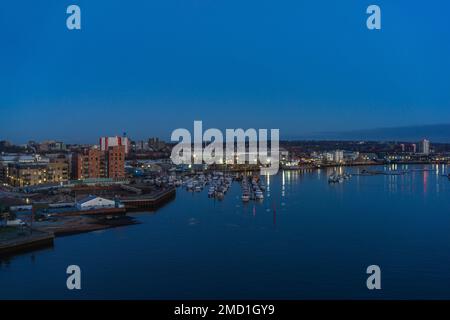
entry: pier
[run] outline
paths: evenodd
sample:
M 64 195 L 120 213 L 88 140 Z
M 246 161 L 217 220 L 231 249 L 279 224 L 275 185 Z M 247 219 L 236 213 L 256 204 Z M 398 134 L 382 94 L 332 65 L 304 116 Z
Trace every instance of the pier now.
M 168 201 L 172 199 L 176 196 L 176 191 L 175 186 L 171 188 L 167 189 L 159 191 L 159 192 L 147 195 L 132 196 L 124 197 L 120 198 L 120 202 L 124 205 L 126 210 L 129 211 L 144 209 L 156 209 Z

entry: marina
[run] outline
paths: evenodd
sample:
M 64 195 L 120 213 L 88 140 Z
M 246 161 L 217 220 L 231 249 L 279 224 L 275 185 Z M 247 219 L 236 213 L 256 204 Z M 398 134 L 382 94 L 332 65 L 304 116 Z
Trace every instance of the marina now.
M 0 81 L 0 300 L 50 300 L 143 301 L 151 318 L 286 318 L 306 314 L 298 300 L 345 301 L 386 300 L 450 300 L 450 117 L 449 63 L 450 1 L 425 2 L 389 1 L 221 1 L 79 1 L 3 1 L 1 10 L 2 62 Z
M 251 172 L 237 173 L 232 174 L 224 172 L 217 171 L 208 174 L 200 173 L 196 175 L 187 177 L 185 179 L 175 180 L 180 182 L 177 184 L 184 187 L 186 191 L 193 192 L 201 192 L 204 188 L 208 188 L 208 197 L 217 200 L 223 200 L 233 182 L 238 182 L 241 184 L 242 192 L 241 198 L 243 202 L 247 202 L 251 200 L 263 200 L 264 198 L 263 191 L 265 190 L 265 186 L 260 178 L 259 174 Z

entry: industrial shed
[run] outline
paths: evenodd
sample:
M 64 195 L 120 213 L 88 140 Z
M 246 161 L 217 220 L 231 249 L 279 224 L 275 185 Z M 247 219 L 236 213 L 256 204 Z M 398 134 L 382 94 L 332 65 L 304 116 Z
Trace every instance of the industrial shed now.
M 116 205 L 115 201 L 103 198 L 96 196 L 89 196 L 85 198 L 78 201 L 77 201 L 76 205 L 79 210 L 90 210 L 95 209 L 110 208 L 114 208 Z

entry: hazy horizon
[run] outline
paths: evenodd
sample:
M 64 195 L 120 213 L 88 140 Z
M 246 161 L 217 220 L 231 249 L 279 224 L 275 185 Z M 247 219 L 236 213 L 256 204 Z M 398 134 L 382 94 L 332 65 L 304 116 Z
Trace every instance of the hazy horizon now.
M 360 140 L 365 141 L 390 141 L 413 142 L 417 142 L 423 139 L 431 140 L 432 143 L 450 143 L 450 124 L 442 124 L 413 126 L 374 128 L 356 130 L 333 132 L 315 132 L 299 134 L 294 136 L 289 136 L 283 135 L 281 129 L 280 140 L 285 141 L 356 141 Z M 40 142 L 49 140 L 62 141 L 68 144 L 98 144 L 98 137 L 107 135 L 101 135 L 89 140 L 79 141 L 59 139 L 58 137 L 49 137 L 42 139 L 30 139 L 22 141 L 11 140 L 0 137 L 0 141 L 5 140 L 18 145 L 23 145 L 30 141 Z M 170 134 L 166 136 L 160 136 L 149 134 L 144 137 L 139 137 L 127 136 L 134 141 L 145 141 L 153 137 L 158 138 L 166 142 L 170 142 Z M 123 133 L 109 134 L 111 136 L 118 135 L 122 137 Z M 192 128 L 187 127 L 187 129 L 192 131 Z M 209 129 L 204 126 L 203 130 Z

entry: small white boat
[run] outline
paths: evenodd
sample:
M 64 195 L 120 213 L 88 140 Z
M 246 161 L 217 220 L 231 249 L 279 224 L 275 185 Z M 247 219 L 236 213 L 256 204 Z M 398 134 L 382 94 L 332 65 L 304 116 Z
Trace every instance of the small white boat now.
M 260 190 L 256 190 L 255 193 L 255 197 L 257 200 L 261 200 L 264 199 L 264 195 L 263 194 Z

